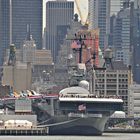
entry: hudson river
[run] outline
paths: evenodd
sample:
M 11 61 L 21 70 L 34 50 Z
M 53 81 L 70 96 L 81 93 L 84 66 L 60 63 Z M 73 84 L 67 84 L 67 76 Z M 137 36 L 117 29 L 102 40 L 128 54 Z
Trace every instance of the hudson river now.
M 125 133 L 105 133 L 101 136 L 0 136 L 0 140 L 139 140 L 140 138 L 140 134 L 136 133 L 135 134 L 133 133 L 129 134 Z

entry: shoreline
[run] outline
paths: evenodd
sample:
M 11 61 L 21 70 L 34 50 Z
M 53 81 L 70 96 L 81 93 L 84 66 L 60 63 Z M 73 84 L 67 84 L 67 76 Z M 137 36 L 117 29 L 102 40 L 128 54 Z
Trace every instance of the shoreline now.
M 140 133 L 140 128 L 114 128 L 110 129 L 107 129 L 103 132 L 106 133 Z

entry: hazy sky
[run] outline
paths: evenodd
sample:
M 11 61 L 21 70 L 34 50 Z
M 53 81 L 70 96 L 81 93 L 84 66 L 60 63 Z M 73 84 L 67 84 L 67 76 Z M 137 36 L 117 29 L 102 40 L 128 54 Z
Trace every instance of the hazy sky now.
M 88 7 L 88 0 L 76 0 L 79 1 L 79 7 L 84 20 L 85 21 L 86 21 L 87 15 L 88 9 L 87 11 Z M 44 0 L 44 13 L 43 11 L 44 15 L 44 19 L 43 25 L 45 28 L 45 24 L 46 20 L 45 22 L 46 17 L 45 16 L 46 15 L 45 12 L 46 14 L 45 10 L 46 11 L 45 7 L 45 3 L 48 1 L 56 1 L 54 0 Z M 75 6 L 75 13 L 76 13 L 80 14 L 77 12 L 76 4 Z M 73 0 L 67 0 L 70 1 L 75 1 Z

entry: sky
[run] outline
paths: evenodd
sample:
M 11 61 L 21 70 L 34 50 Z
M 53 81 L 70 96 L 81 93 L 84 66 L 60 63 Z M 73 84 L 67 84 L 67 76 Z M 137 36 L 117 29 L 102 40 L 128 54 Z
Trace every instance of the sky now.
M 88 0 L 76 0 L 79 1 L 79 6 L 81 13 L 83 17 L 83 19 L 84 21 L 82 22 L 86 21 L 86 20 L 88 13 Z M 44 4 L 42 5 L 44 5 L 43 10 L 43 14 L 44 12 L 43 17 L 44 15 L 43 19 L 44 19 L 43 23 L 43 27 L 45 27 L 45 22 L 46 24 L 45 18 L 46 20 L 45 16 L 46 18 L 45 14 L 46 16 L 45 12 L 46 14 L 45 3 L 48 1 L 56 1 L 54 0 L 44 0 Z M 75 7 L 74 11 L 76 11 L 74 12 L 79 14 L 77 10 L 76 5 L 73 7 Z M 73 0 L 66 0 L 69 1 L 75 1 Z

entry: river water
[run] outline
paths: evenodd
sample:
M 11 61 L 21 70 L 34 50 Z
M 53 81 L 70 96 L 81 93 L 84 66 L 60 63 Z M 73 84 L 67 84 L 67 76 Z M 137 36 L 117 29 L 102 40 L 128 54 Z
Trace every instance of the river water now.
M 140 138 L 140 134 L 136 133 L 135 134 L 133 133 L 130 134 L 126 133 L 105 133 L 101 136 L 0 136 L 0 140 L 139 140 Z

